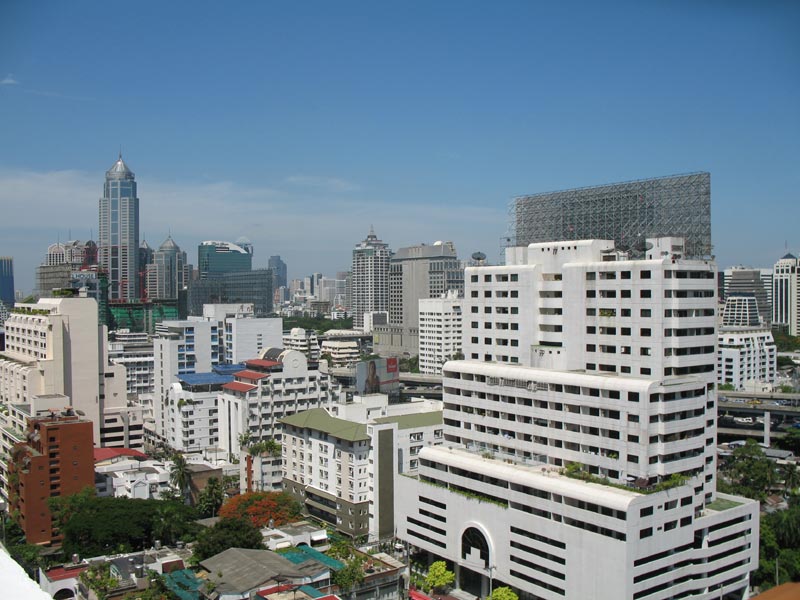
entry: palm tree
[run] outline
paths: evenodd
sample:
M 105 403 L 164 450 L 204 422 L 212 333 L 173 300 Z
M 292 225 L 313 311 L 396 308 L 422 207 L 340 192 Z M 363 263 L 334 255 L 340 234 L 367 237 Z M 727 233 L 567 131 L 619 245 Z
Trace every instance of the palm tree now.
M 199 494 L 197 506 L 203 516 L 210 517 L 216 516 L 217 512 L 223 503 L 225 494 L 222 484 L 218 478 L 210 477 L 207 482 L 205 489 Z
M 185 458 L 181 453 L 176 453 L 172 459 L 172 465 L 170 469 L 170 480 L 173 486 L 176 487 L 186 503 L 189 504 L 189 494 L 190 472 Z

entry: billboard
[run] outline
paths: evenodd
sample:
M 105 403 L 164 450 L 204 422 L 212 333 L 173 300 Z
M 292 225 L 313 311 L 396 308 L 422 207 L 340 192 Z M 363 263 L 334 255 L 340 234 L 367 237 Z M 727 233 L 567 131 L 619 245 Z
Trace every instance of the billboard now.
M 356 392 L 360 394 L 369 394 L 376 393 L 393 394 L 399 392 L 399 363 L 397 358 L 381 358 L 357 363 L 356 368 Z

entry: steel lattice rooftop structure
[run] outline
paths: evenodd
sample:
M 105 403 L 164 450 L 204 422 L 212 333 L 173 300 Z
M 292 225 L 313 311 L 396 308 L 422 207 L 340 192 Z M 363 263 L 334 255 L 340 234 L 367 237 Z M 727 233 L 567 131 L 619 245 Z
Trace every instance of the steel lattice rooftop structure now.
M 685 255 L 691 258 L 711 255 L 710 172 L 695 173 L 596 186 L 517 197 L 510 204 L 510 229 L 505 246 L 527 246 L 528 244 L 566 240 L 601 239 L 614 240 L 620 249 L 629 249 L 634 256 L 644 251 L 645 238 L 672 236 L 685 238 Z

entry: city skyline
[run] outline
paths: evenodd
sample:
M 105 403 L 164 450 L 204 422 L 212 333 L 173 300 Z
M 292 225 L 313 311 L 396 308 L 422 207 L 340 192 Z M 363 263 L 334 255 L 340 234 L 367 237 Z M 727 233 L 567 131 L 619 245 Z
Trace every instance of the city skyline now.
M 67 238 L 96 239 L 96 206 L 102 174 L 120 149 L 138 178 L 142 237 L 155 246 L 170 233 L 181 248 L 194 249 L 201 240 L 250 238 L 255 248 L 254 267 L 266 267 L 269 256 L 281 254 L 292 278 L 318 271 L 330 275 L 349 266 L 351 248 L 371 225 L 394 248 L 451 239 L 464 257 L 480 249 L 495 263 L 509 226 L 509 202 L 517 196 L 697 171 L 712 173 L 714 252 L 721 268 L 738 264 L 765 268 L 800 244 L 788 215 L 796 197 L 794 167 L 800 140 L 798 42 L 791 29 L 800 8 L 786 3 L 762 11 L 756 3 L 719 6 L 619 4 L 611 8 L 581 4 L 557 7 L 510 3 L 500 6 L 442 4 L 405 12 L 395 7 L 314 5 L 314 18 L 296 6 L 208 7 L 188 14 L 179 7 L 140 7 L 123 30 L 105 30 L 99 3 L 68 7 L 52 3 L 0 7 L 0 111 L 6 143 L 0 150 L 1 255 L 14 255 L 16 287 L 29 292 L 48 245 Z M 137 77 L 134 91 L 128 79 L 103 77 L 121 65 Z M 149 31 L 146 46 L 134 42 L 144 27 Z

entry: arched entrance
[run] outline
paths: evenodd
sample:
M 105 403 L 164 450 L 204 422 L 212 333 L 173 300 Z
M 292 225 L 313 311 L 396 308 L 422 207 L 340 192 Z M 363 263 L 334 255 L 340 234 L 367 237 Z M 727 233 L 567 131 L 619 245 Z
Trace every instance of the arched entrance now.
M 486 535 L 479 529 L 475 527 L 469 527 L 462 532 L 460 553 L 463 563 L 459 570 L 459 579 L 458 583 L 460 588 L 480 598 L 486 596 L 487 583 L 485 575 L 491 563 L 490 547 Z

